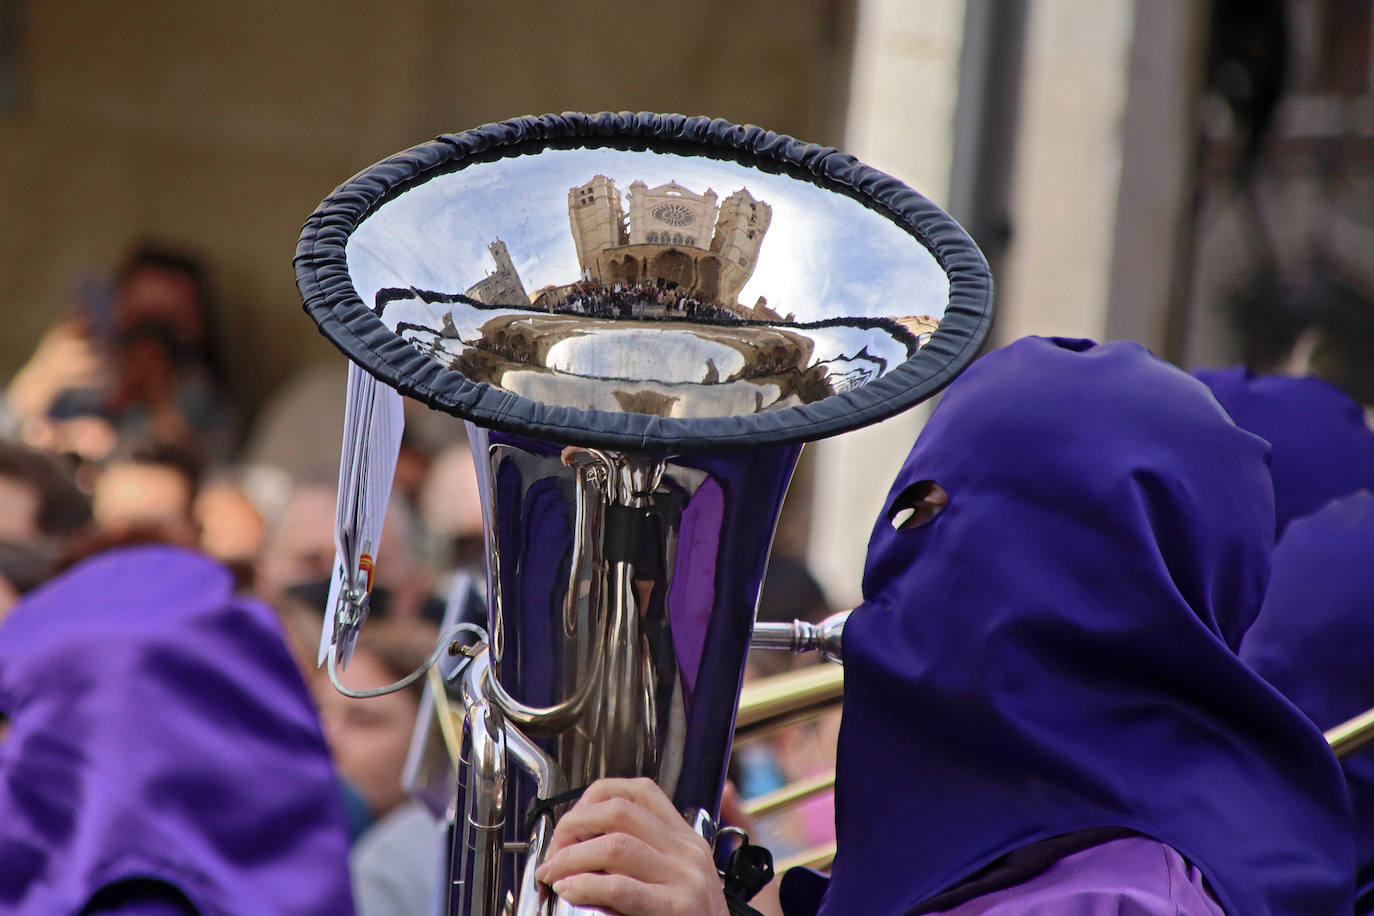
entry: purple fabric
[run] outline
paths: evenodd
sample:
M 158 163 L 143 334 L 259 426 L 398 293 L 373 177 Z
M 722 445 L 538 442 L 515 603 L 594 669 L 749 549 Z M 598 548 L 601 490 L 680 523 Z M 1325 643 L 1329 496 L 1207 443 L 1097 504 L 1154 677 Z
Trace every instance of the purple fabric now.
M 715 584 L 713 572 L 717 567 L 716 556 L 724 510 L 723 494 L 718 483 L 708 476 L 692 496 L 681 516 L 674 571 L 668 597 L 669 619 L 686 708 L 690 712 L 711 612 L 715 602 Z
M 1374 432 L 1366 425 L 1361 406 L 1349 396 L 1317 378 L 1253 374 L 1242 367 L 1225 369 L 1196 371 L 1195 376 L 1208 385 L 1239 427 L 1270 441 L 1277 535 L 1281 535 L 1291 520 L 1315 511 L 1332 499 L 1363 488 L 1374 490 Z
M 836 795 L 838 852 L 821 914 L 900 915 L 1011 851 L 1047 838 L 1108 824 L 1128 828 L 1167 844 L 1201 869 L 1232 916 L 1349 913 L 1354 857 L 1349 809 L 1340 773 L 1317 729 L 1233 654 L 1257 610 L 1268 571 L 1273 512 L 1263 441 L 1236 428 L 1201 384 L 1135 345 L 1031 338 L 982 358 L 950 386 L 899 474 L 871 539 L 864 578 L 865 602 L 850 616 L 844 635 L 846 706 L 840 735 Z M 925 526 L 894 532 L 887 519 L 896 497 L 912 484 L 929 478 L 945 486 L 950 505 Z
M 1168 846 L 1143 836 L 1116 840 L 1066 856 L 1039 875 L 1014 887 L 988 894 L 951 909 L 934 911 L 942 916 L 1224 916 L 1224 912 L 1206 888 L 1202 874 Z
M 1287 696 L 1322 729 L 1328 729 L 1374 706 L 1374 667 L 1369 656 L 1374 643 L 1374 495 L 1362 491 L 1333 502 L 1315 514 L 1293 522 L 1275 550 L 1271 578 L 1260 615 L 1243 640 L 1241 658 Z M 1374 913 L 1374 752 L 1364 751 L 1342 762 L 1357 819 L 1357 913 Z
M 347 870 L 348 840 L 337 783 L 309 697 L 273 614 L 258 603 L 234 597 L 229 572 L 208 559 L 184 550 L 158 547 L 114 551 L 90 560 L 25 598 L 0 630 L 0 707 L 9 717 L 9 733 L 0 744 L 0 912 L 75 914 L 103 887 L 140 877 L 172 885 L 207 916 L 353 913 Z

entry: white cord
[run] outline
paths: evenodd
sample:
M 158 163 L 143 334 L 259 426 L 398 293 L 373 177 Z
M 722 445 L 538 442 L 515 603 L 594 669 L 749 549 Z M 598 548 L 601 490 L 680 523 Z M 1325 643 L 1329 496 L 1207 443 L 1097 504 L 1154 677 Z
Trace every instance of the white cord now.
M 414 683 L 436 664 L 441 656 L 446 653 L 453 639 L 461 632 L 473 633 L 483 642 L 487 642 L 487 632 L 480 626 L 474 623 L 464 622 L 455 625 L 446 631 L 425 663 L 405 677 L 391 684 L 377 688 L 358 690 L 344 686 L 338 678 L 336 653 L 332 648 L 328 655 L 328 671 L 331 682 L 337 691 L 348 697 L 362 699 L 380 696 L 402 690 Z

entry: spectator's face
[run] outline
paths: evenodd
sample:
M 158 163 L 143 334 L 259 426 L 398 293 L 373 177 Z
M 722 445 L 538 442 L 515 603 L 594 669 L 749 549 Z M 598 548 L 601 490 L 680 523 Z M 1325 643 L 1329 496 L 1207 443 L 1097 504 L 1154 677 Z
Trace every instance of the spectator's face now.
M 198 347 L 203 343 L 205 336 L 204 311 L 196 285 L 190 277 L 180 272 L 150 266 L 138 269 L 126 278 L 118 291 L 114 307 L 117 330 L 126 331 L 139 324 L 155 322 L 167 325 L 175 331 L 178 339 L 187 346 Z
M 198 535 L 192 517 L 193 492 L 190 482 L 176 469 L 162 465 L 123 462 L 110 465 L 101 474 L 93 493 L 92 512 L 97 526 L 112 531 L 123 531 L 141 527 L 156 528 L 165 532 L 177 543 L 193 545 L 198 543 Z
M 266 543 L 259 563 L 259 580 L 266 592 L 276 593 L 292 585 L 328 578 L 332 574 L 335 549 L 333 538 L 336 495 L 331 488 L 307 485 L 296 488 L 286 505 L 273 535 Z
M 201 532 L 201 547 L 207 553 L 226 562 L 250 561 L 257 556 L 263 543 L 264 527 L 262 518 L 240 488 L 231 482 L 222 481 L 205 486 L 196 498 L 194 510 L 197 523 Z
M 406 799 L 401 778 L 418 710 L 415 694 L 407 690 L 367 699 L 347 698 L 325 682 L 319 696 L 321 720 L 340 772 L 365 799 L 374 815 L 380 816 Z M 393 679 L 372 653 L 359 649 L 340 678 L 345 685 L 357 689 L 379 688 Z
M 40 534 L 37 525 L 40 497 L 36 489 L 24 481 L 0 475 L 0 540 L 15 543 L 28 543 L 38 538 Z
M 286 506 L 274 534 L 266 543 L 258 567 L 258 582 L 267 594 L 279 594 L 290 586 L 327 579 L 332 575 L 335 554 L 334 531 L 337 496 L 334 489 L 316 485 L 297 487 Z M 416 554 L 412 540 L 404 532 L 410 520 L 403 506 L 394 497 L 389 507 L 376 554 L 376 584 L 390 591 L 389 616 L 416 617 L 432 583 L 432 574 Z

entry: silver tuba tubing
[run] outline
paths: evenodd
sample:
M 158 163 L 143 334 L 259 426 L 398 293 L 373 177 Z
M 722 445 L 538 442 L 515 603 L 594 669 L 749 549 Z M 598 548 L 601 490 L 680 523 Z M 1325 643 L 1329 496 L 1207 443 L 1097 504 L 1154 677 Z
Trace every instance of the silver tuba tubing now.
M 461 672 L 464 732 L 449 913 L 470 916 L 595 913 L 558 900 L 533 880 L 563 803 L 528 819 L 532 804 L 605 777 L 653 778 L 709 840 L 723 785 L 755 607 L 776 520 L 800 446 L 786 445 L 731 453 L 661 456 L 566 447 L 468 425 L 478 471 L 488 548 L 489 642 Z
M 506 730 L 499 710 L 483 692 L 485 658 L 480 656 L 464 670 L 460 691 L 464 711 L 460 758 L 458 762 L 459 783 L 457 844 L 454 850 L 453 893 L 468 900 L 475 912 L 498 913 L 503 835 L 506 817 L 506 796 L 508 780 Z

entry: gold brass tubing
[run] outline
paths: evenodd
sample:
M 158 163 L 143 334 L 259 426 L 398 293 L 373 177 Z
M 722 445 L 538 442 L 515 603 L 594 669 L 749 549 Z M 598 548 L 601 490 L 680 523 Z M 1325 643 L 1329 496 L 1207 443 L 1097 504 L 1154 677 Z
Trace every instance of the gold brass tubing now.
M 453 765 L 457 768 L 460 757 L 460 739 L 458 729 L 461 728 L 462 716 L 452 708 L 438 666 L 431 666 L 427 673 L 434 704 L 434 710 L 445 746 Z
M 774 864 L 774 874 L 780 876 L 793 867 L 804 867 L 822 870 L 827 869 L 832 863 L 836 853 L 836 843 L 833 842 L 810 848 L 792 856 L 786 857 Z
M 736 739 L 746 739 L 762 732 L 821 711 L 826 707 L 839 704 L 843 695 L 843 668 L 837 665 L 823 664 L 808 667 L 744 684 L 736 720 Z
M 1336 757 L 1344 758 L 1363 748 L 1374 740 L 1374 709 L 1370 709 L 1349 720 L 1340 724 L 1325 732 L 1324 736 Z
M 772 792 L 759 796 L 744 803 L 744 812 L 752 817 L 763 817 L 782 809 L 821 794 L 834 787 L 835 775 L 833 770 L 810 780 L 794 782 Z

